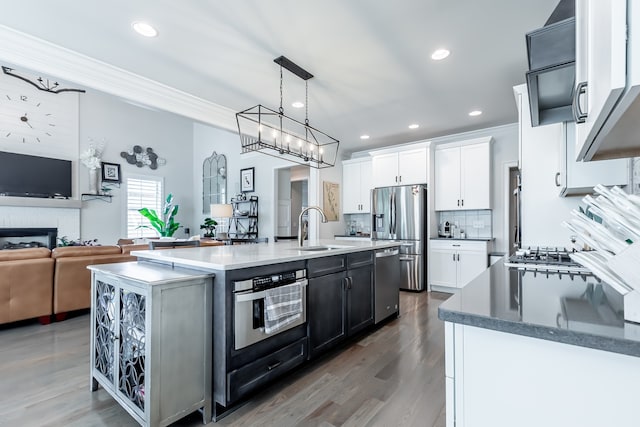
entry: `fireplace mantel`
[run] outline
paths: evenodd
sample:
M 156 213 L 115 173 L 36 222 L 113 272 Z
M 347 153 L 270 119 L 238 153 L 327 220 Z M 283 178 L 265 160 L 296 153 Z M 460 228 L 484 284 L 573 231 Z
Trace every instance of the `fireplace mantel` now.
M 56 199 L 46 198 L 24 197 L 2 196 L 0 199 L 0 206 L 32 207 L 61 208 L 71 208 L 80 209 L 82 205 L 81 200 L 73 199 Z

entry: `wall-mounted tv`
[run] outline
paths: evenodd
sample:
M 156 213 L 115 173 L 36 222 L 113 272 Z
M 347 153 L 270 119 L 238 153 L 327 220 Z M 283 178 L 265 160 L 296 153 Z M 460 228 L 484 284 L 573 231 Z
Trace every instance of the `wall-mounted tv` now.
M 51 198 L 57 197 L 66 198 L 72 197 L 72 161 L 48 158 L 0 151 L 0 195 L 11 196 Z

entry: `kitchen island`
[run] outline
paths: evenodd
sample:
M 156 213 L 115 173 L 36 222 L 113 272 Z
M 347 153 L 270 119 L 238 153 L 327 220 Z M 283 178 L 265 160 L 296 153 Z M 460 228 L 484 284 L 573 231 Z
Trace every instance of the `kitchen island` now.
M 448 427 L 498 426 L 637 426 L 640 422 L 640 408 L 637 404 L 637 397 L 640 393 L 640 325 L 623 321 L 622 297 L 606 284 L 591 276 L 526 272 L 506 267 L 500 260 L 439 307 L 439 318 L 445 321 L 445 366 Z
M 319 356 L 374 326 L 374 289 L 376 254 L 386 251 L 393 251 L 401 243 L 389 241 L 368 241 L 348 242 L 329 240 L 306 242 L 301 249 L 294 240 L 274 243 L 132 252 L 140 264 L 162 268 L 189 268 L 213 274 L 212 311 L 213 351 L 212 380 L 213 419 L 219 419 L 252 394 L 262 389 L 274 379 Z M 275 332 L 266 333 L 264 315 L 266 291 L 284 284 L 300 284 L 302 291 L 302 317 Z M 398 314 L 396 305 L 388 315 Z M 397 286 L 398 281 L 389 281 L 388 286 Z

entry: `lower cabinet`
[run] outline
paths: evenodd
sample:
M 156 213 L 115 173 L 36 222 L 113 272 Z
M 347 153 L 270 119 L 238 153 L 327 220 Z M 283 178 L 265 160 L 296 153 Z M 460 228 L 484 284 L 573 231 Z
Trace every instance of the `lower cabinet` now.
M 312 358 L 338 344 L 349 336 L 355 334 L 373 324 L 374 307 L 373 302 L 373 251 L 308 260 L 308 323 L 309 353 Z
M 346 285 L 346 273 L 345 271 L 309 279 L 308 288 L 308 328 L 310 357 L 320 353 L 334 346 L 346 337 L 346 322 L 345 315 L 346 297 L 345 293 Z
M 431 277 L 430 282 L 431 286 L 454 288 L 462 288 L 474 278 L 488 267 L 488 262 L 489 242 L 483 241 L 441 240 L 431 240 L 430 265 Z
M 211 279 L 209 274 L 190 270 L 165 268 L 156 265 L 152 267 L 134 262 L 90 266 L 92 273 L 91 344 L 91 390 L 96 390 L 99 384 L 142 426 L 167 425 L 199 409 L 203 409 L 203 422 L 211 421 L 211 384 L 210 380 L 211 358 Z

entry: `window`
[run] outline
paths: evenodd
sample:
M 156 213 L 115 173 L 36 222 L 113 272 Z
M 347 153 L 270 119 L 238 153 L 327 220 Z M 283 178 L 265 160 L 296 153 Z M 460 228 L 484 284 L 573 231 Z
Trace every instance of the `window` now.
M 150 226 L 150 222 L 137 211 L 144 207 L 155 210 L 160 215 L 163 203 L 163 182 L 162 178 L 148 177 L 132 177 L 126 179 L 127 199 L 127 238 L 157 237 L 156 231 L 152 228 L 138 228 L 142 225 Z

